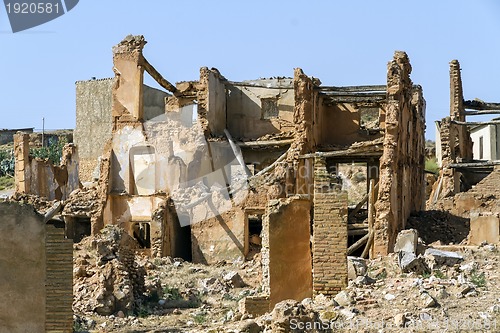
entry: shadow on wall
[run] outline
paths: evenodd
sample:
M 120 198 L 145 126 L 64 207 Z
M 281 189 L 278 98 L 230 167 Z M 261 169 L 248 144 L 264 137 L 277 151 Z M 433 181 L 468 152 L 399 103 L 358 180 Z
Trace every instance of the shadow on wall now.
M 411 215 L 408 220 L 407 229 L 412 228 L 417 230 L 419 235 L 426 244 L 428 244 L 439 241 L 444 245 L 447 245 L 451 243 L 458 244 L 467 239 L 470 229 L 470 219 L 457 216 L 444 211 L 434 210 L 422 211 Z

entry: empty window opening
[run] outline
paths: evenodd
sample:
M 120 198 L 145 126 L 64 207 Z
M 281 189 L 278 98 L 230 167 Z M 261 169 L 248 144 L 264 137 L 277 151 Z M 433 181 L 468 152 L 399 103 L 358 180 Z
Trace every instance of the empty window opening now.
M 365 129 L 377 129 L 379 126 L 379 108 L 377 107 L 361 107 L 360 109 L 359 107 L 360 121 L 360 126 Z
M 262 214 L 248 214 L 247 217 L 248 250 L 248 255 L 246 256 L 247 260 L 251 260 L 255 254 L 260 253 L 262 245 L 262 228 L 263 230 L 262 221 Z
M 132 226 L 133 236 L 137 241 L 141 248 L 151 248 L 150 227 L 150 223 L 144 222 L 137 222 L 139 223 L 134 223 Z
M 479 159 L 482 160 L 484 156 L 483 151 L 484 149 L 483 136 L 480 136 L 479 139 Z
M 279 114 L 277 99 L 278 98 L 263 98 L 261 99 L 262 119 L 268 119 L 277 118 Z
M 91 234 L 91 223 L 90 218 L 86 217 L 75 217 L 74 222 L 74 235 L 73 239 L 74 243 L 79 243 L 84 237 L 92 235 Z

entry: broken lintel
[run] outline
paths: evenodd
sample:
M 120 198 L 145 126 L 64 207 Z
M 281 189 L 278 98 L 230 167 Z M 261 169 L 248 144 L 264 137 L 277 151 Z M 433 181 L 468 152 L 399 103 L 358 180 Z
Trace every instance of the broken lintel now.
M 329 92 L 327 91 L 336 92 L 365 92 L 369 91 L 376 92 L 376 91 L 386 93 L 387 87 L 386 85 L 366 85 L 364 86 L 345 86 L 341 87 L 329 86 L 324 86 L 316 87 L 315 89 L 319 90 L 322 92 Z

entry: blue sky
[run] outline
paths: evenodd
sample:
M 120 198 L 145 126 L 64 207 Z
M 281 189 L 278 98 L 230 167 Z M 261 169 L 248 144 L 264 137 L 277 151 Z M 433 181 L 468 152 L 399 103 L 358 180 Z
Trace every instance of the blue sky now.
M 148 42 L 144 52 L 149 61 L 171 82 L 198 79 L 200 66 L 216 67 L 229 79 L 235 81 L 275 76 L 292 76 L 294 67 L 301 67 L 306 74 L 320 78 L 324 85 L 346 85 L 385 84 L 387 64 L 396 49 L 408 52 L 413 67 L 412 78 L 414 83 L 422 85 L 427 103 L 427 138 L 434 138 L 434 121 L 449 114 L 449 60 L 458 59 L 461 63 L 465 99 L 479 98 L 489 102 L 500 102 L 500 66 L 496 63 L 500 57 L 500 1 L 425 0 L 421 1 L 260 1 L 196 1 L 124 0 L 88 1 L 82 0 L 75 8 L 66 14 L 43 25 L 15 34 L 11 32 L 4 6 L 0 8 L 1 69 L 0 90 L 0 128 L 41 127 L 43 116 L 48 129 L 75 127 L 75 81 L 113 76 L 111 48 L 129 34 L 143 34 Z

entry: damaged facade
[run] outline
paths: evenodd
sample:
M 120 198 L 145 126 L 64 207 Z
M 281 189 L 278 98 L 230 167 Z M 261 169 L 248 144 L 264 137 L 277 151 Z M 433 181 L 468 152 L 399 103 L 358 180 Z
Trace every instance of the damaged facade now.
M 456 59 L 450 63 L 450 116 L 437 122 L 436 155 L 441 170 L 427 204 L 427 209 L 435 209 L 446 211 L 455 216 L 464 218 L 470 223 L 469 244 L 477 245 L 485 241 L 496 244 L 500 239 L 500 199 L 498 195 L 500 160 L 486 160 L 483 155 L 485 147 L 489 149 L 488 156 L 496 156 L 496 141 L 487 137 L 488 143 L 481 140 L 478 129 L 484 128 L 496 133 L 496 127 L 500 122 L 497 118 L 490 121 L 480 122 L 468 121 L 467 117 L 479 115 L 500 114 L 500 103 L 488 103 L 477 99 L 473 100 L 464 100 L 463 93 L 460 64 Z M 491 138 L 497 136 L 491 133 Z
M 67 205 L 63 213 L 73 235 L 96 234 L 107 224 L 119 225 L 138 241 L 143 251 L 153 256 L 171 256 L 208 264 L 246 258 L 261 252 L 264 296 L 258 302 L 269 302 L 271 306 L 286 298 L 301 299 L 316 294 L 335 294 L 347 284 L 347 252 L 367 256 L 385 255 L 392 250 L 397 232 L 403 228 L 410 212 L 423 210 L 425 197 L 424 166 L 425 103 L 420 86 L 413 85 L 410 79 L 411 67 L 405 52 L 396 52 L 388 66 L 387 85 L 346 87 L 322 86 L 320 80 L 308 76 L 299 68 L 295 69 L 293 78 L 276 78 L 239 82 L 228 81 L 217 69 L 200 68 L 200 80 L 170 84 L 144 57 L 142 50 L 146 42 L 142 36 L 129 36 L 113 48 L 115 79 L 100 82 L 111 87 L 111 96 L 103 98 L 103 105 L 110 105 L 111 109 L 103 141 L 109 136 L 98 166 L 99 182 L 94 191 L 78 190 L 73 193 L 75 202 L 87 195 L 94 196 L 90 205 Z M 366 195 L 360 202 L 350 205 L 338 170 L 340 165 L 355 163 L 366 169 Z M 95 147 L 82 142 L 94 135 L 80 126 L 78 120 L 74 138 L 86 153 L 86 178 L 95 166 Z M 167 91 L 162 98 L 148 99 L 143 81 L 147 73 Z M 162 112 L 146 113 L 146 105 Z

